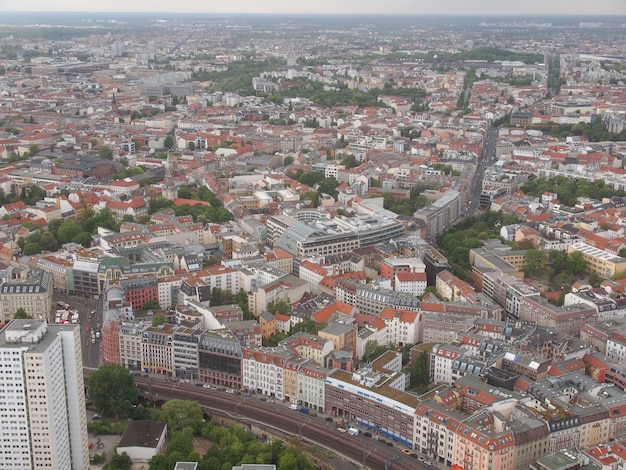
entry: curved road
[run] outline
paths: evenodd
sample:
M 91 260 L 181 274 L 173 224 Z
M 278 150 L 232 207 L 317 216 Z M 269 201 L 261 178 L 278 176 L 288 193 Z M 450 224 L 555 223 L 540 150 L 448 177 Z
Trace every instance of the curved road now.
M 175 384 L 152 378 L 150 386 L 147 377 L 135 377 L 135 383 L 139 389 L 152 394 L 152 398 L 165 400 L 173 398 L 195 400 L 202 406 L 220 411 L 239 418 L 243 421 L 248 418 L 258 423 L 321 445 L 339 454 L 347 456 L 360 465 L 365 461 L 365 467 L 377 470 L 386 469 L 412 470 L 416 468 L 430 468 L 413 458 L 402 454 L 398 446 L 389 447 L 373 439 L 362 436 L 351 436 L 338 432 L 334 423 L 328 424 L 323 417 L 313 417 L 292 410 L 280 404 L 273 404 L 260 401 L 255 394 L 248 398 L 241 395 L 234 395 L 223 392 L 198 387 L 193 384 Z M 85 384 L 92 371 L 85 369 Z M 389 462 L 394 456 L 396 461 Z

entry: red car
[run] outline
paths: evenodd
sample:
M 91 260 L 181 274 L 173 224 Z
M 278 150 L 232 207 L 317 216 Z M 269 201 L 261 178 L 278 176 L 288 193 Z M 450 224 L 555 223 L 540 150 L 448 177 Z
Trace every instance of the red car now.
M 90 330 L 88 326 L 86 326 L 85 329 L 86 332 L 89 332 Z

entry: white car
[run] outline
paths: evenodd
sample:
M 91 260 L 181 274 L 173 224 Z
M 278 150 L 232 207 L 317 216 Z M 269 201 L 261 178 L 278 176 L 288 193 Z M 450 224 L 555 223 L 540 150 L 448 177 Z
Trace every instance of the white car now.
M 210 389 L 211 387 L 211 385 L 209 384 L 204 384 L 203 387 L 204 388 Z

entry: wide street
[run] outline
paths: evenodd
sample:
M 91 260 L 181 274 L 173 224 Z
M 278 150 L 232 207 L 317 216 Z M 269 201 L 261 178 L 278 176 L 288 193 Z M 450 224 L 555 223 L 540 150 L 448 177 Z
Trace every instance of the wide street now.
M 499 129 L 497 127 L 489 126 L 483 140 L 483 149 L 482 154 L 479 158 L 470 193 L 470 203 L 466 212 L 466 217 L 473 217 L 480 209 L 480 197 L 482 190 L 482 183 L 487 167 L 492 165 L 497 161 L 496 150 L 496 146 Z
M 101 329 L 97 323 L 102 321 L 102 306 L 101 301 L 68 295 L 63 294 L 56 291 L 53 295 L 53 305 L 51 315 L 51 322 L 54 322 L 56 310 L 61 309 L 57 305 L 57 301 L 65 302 L 70 305 L 70 310 L 77 310 L 79 313 L 79 317 L 81 332 L 81 344 L 83 359 L 83 366 L 89 368 L 98 368 L 100 364 L 100 353 L 101 339 L 96 339 L 96 343 L 92 343 L 91 334 L 91 329 Z M 90 321 L 89 319 L 91 310 L 96 310 L 96 314 L 92 315 Z M 90 331 L 85 331 L 87 327 Z

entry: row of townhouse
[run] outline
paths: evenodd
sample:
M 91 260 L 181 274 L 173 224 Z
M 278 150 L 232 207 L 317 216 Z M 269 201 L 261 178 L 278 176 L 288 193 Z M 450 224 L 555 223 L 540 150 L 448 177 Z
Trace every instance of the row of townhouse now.
M 227 329 L 208 331 L 185 326 L 165 325 L 145 328 L 135 321 L 123 321 L 120 330 L 120 361 L 124 366 L 132 369 L 181 377 L 192 377 L 216 385 L 248 390 L 274 398 L 301 404 L 344 420 L 347 425 L 357 425 L 388 437 L 448 466 L 456 464 L 465 469 L 489 469 L 489 464 L 507 470 L 521 470 L 548 453 L 576 446 L 589 446 L 626 436 L 626 395 L 620 388 L 601 383 L 579 372 L 567 373 L 571 366 L 556 369 L 562 376 L 546 374 L 547 364 L 536 367 L 534 381 L 528 377 L 533 372 L 509 367 L 522 361 L 513 356 L 505 356 L 501 363 L 502 369 L 519 375 L 513 390 L 498 387 L 473 374 L 458 377 L 453 385 L 442 387 L 423 400 L 407 391 L 409 378 L 402 370 L 401 353 L 389 351 L 365 367 L 352 372 L 328 367 L 327 358 L 336 351 L 331 340 L 303 333 L 288 338 L 276 347 L 245 346 L 233 332 Z M 432 350 L 450 363 L 463 357 L 463 351 L 481 352 L 485 343 L 496 344 L 506 333 L 507 326 L 484 320 L 463 336 L 467 348 L 439 345 Z M 435 359 L 431 364 L 442 382 L 452 382 L 451 365 L 444 371 Z M 606 381 L 612 370 L 608 366 L 598 377 Z M 590 366 L 598 363 L 588 359 Z

